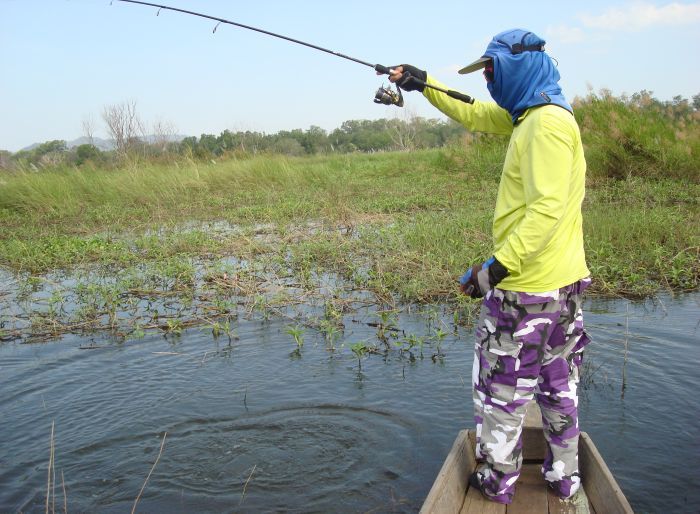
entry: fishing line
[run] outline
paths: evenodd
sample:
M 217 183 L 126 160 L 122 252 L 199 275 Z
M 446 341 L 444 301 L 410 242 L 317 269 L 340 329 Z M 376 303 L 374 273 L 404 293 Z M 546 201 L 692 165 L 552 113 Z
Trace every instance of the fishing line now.
M 377 73 L 391 75 L 393 69 L 380 64 L 375 64 L 332 50 L 294 38 L 259 28 L 222 18 L 180 8 L 138 0 L 116 0 L 120 2 L 143 5 L 158 8 L 157 17 L 163 9 L 182 13 L 218 22 L 212 32 L 215 33 L 218 27 L 222 23 L 257 32 L 320 51 L 373 68 Z M 376 92 L 374 102 L 389 105 L 403 106 L 403 98 L 400 89 L 397 85 L 397 91 L 382 86 Z M 444 93 L 453 98 L 471 104 L 474 100 L 469 96 L 453 90 L 448 90 L 432 85 L 413 77 L 414 81 L 425 87 L 431 88 Z

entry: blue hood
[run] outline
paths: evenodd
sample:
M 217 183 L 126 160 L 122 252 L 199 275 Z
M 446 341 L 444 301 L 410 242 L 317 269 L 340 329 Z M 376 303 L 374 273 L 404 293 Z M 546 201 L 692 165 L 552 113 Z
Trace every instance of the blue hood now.
M 489 44 L 483 56 L 491 58 L 494 62 L 494 81 L 487 84 L 490 94 L 497 104 L 510 113 L 514 124 L 528 108 L 546 104 L 554 104 L 573 112 L 572 108 L 565 98 L 558 84 L 560 76 L 550 57 L 544 51 L 545 41 L 533 33 L 520 29 L 512 29 L 496 35 Z

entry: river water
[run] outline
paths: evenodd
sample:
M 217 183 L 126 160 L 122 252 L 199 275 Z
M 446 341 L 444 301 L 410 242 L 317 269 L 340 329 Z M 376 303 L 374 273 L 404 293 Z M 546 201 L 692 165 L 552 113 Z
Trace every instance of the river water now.
M 431 359 L 432 347 L 413 360 L 398 352 L 362 358 L 361 371 L 349 345 L 359 341 L 376 341 L 377 329 L 367 323 L 378 319 L 369 313 L 347 316 L 343 337 L 330 352 L 320 335 L 308 331 L 299 356 L 285 320 L 238 320 L 233 343 L 199 329 L 166 339 L 156 334 L 123 343 L 71 335 L 45 344 L 3 344 L 0 349 L 0 512 L 45 512 L 52 421 L 54 425 L 55 510 L 63 511 L 64 492 L 69 512 L 129 512 L 157 458 L 161 455 L 137 504 L 140 512 L 417 512 L 459 430 L 473 425 L 470 386 L 473 334 L 464 328 L 444 338 L 444 359 Z M 594 340 L 586 354 L 580 406 L 581 428 L 590 434 L 636 512 L 700 512 L 700 447 L 697 382 L 700 359 L 700 293 L 633 303 L 623 300 L 588 299 L 585 304 L 587 328 Z M 431 329 L 426 315 L 416 311 L 399 316 L 400 333 L 420 335 Z

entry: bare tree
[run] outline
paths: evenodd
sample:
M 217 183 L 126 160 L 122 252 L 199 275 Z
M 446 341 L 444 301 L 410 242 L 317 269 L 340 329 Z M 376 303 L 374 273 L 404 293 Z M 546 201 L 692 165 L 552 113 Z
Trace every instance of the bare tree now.
M 393 144 L 400 150 L 406 151 L 410 150 L 414 147 L 414 143 L 416 136 L 416 117 L 415 112 L 410 109 L 406 108 L 402 112 L 402 117 L 396 116 L 388 122 L 387 130 Z
M 105 106 L 102 115 L 103 120 L 107 126 L 108 132 L 114 141 L 117 152 L 124 154 L 139 141 L 139 136 L 143 136 L 143 125 L 137 113 L 135 100 L 130 100 L 121 103 Z
M 82 123 L 83 134 L 88 140 L 88 144 L 94 145 L 94 131 L 95 127 L 94 122 L 92 115 L 88 115 L 83 118 Z
M 5 169 L 9 169 L 11 165 L 12 161 L 11 159 L 12 153 L 6 150 L 0 150 L 0 170 Z
M 168 143 L 172 142 L 176 133 L 176 129 L 172 123 L 167 121 L 159 120 L 153 124 L 151 145 L 161 153 L 165 153 Z

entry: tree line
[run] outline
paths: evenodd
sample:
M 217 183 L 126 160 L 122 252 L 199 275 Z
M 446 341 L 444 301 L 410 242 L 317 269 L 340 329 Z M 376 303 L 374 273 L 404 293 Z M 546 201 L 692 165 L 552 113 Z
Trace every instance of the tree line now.
M 189 136 L 178 143 L 178 151 L 187 151 L 200 158 L 210 158 L 233 152 L 240 152 L 245 154 L 272 153 L 296 156 L 329 153 L 369 152 L 393 150 L 407 150 L 442 146 L 466 133 L 465 129 L 455 122 L 416 117 L 407 121 L 398 119 L 354 120 L 344 121 L 340 127 L 329 132 L 317 126 L 312 126 L 306 130 L 297 129 L 269 134 L 249 131 L 241 132 L 224 131 L 218 136 L 204 134 L 198 138 Z
M 234 156 L 245 156 L 269 153 L 293 156 L 339 153 L 391 151 L 441 147 L 465 137 L 468 132 L 455 121 L 412 117 L 401 119 L 349 120 L 329 132 L 315 125 L 307 129 L 284 130 L 271 134 L 255 131 L 237 131 L 225 130 L 218 135 L 210 134 L 182 138 L 176 137 L 174 128 L 168 123 L 158 122 L 147 128 L 138 115 L 135 102 L 131 101 L 104 107 L 102 119 L 113 146 L 112 150 L 102 151 L 93 143 L 94 124 L 89 118 L 82 122 L 86 143 L 70 148 L 64 140 L 47 141 L 31 149 L 12 153 L 0 149 L 0 170 L 34 170 L 64 166 L 119 166 L 125 159 L 140 158 L 165 161 L 182 158 L 210 160 Z M 572 103 L 585 141 L 589 146 L 589 156 L 595 162 L 597 152 L 601 154 L 602 164 L 624 171 L 621 162 L 628 161 L 634 166 L 634 156 L 642 151 L 651 152 L 660 161 L 668 161 L 670 155 L 677 154 L 688 164 L 698 152 L 697 126 L 700 121 L 700 93 L 689 100 L 678 95 L 669 101 L 660 101 L 649 91 L 615 97 L 609 90 L 601 90 L 598 94 L 591 92 L 584 98 L 575 98 Z
M 330 132 L 316 125 L 306 129 L 283 130 L 272 134 L 255 131 L 237 131 L 225 130 L 218 135 L 205 134 L 177 139 L 173 131 L 154 131 L 147 136 L 131 105 L 127 105 L 118 113 L 114 106 L 103 114 L 114 149 L 105 151 L 88 142 L 69 149 L 65 140 L 47 141 L 31 149 L 13 153 L 0 150 L 0 169 L 40 169 L 62 165 L 81 166 L 86 164 L 103 166 L 116 165 L 131 157 L 141 157 L 154 160 L 184 157 L 209 160 L 231 156 L 243 156 L 269 153 L 293 156 L 338 153 L 390 151 L 440 147 L 465 135 L 467 130 L 452 120 L 427 119 L 419 117 L 408 119 L 349 120 Z M 93 140 L 88 129 L 87 140 Z

